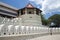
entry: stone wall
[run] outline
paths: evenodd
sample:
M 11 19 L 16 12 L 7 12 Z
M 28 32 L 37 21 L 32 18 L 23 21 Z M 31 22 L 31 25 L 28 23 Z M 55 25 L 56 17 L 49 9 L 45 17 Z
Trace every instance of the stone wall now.
M 43 26 L 29 26 L 31 25 L 27 26 L 25 26 L 27 25 L 23 26 L 22 19 L 20 18 L 11 19 L 0 17 L 0 36 L 12 35 L 25 34 L 33 34 L 37 33 L 42 34 L 49 33 L 53 32 L 51 33 L 60 33 L 60 28 L 50 28 Z

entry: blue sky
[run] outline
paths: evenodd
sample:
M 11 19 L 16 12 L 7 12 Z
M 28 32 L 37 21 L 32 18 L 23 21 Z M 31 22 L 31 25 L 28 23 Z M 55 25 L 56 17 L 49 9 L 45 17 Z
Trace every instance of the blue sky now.
M 0 0 L 0 2 L 3 2 L 8 4 L 19 9 L 23 8 L 24 7 L 29 3 L 30 3 L 34 6 L 42 10 L 43 12 L 42 13 L 47 20 L 50 16 L 51 16 L 55 14 L 60 14 L 60 0 L 55 1 L 57 0 Z
M 19 9 L 20 8 L 24 7 L 29 1 L 25 0 L 0 0 L 2 2 L 6 3 Z

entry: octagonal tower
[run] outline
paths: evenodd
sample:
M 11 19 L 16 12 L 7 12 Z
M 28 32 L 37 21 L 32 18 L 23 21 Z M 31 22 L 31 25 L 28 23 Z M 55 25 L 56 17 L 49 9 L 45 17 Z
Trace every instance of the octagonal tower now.
M 41 16 L 40 16 L 42 11 L 39 9 L 35 7 L 29 3 L 28 5 L 21 9 L 19 9 L 18 17 L 20 17 L 22 21 L 22 25 L 25 26 L 42 26 L 41 20 Z

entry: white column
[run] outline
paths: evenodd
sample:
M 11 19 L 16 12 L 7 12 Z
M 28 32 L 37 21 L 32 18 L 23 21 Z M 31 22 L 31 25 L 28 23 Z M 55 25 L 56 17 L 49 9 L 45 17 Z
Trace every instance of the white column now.
M 9 33 L 10 32 L 12 25 L 9 25 L 8 28 Z
M 36 9 L 34 9 L 34 14 L 36 14 Z
M 4 30 L 2 29 L 4 25 L 5 24 L 1 24 L 0 26 L 0 34 L 3 35 L 3 32 L 1 30 Z
M 18 31 L 19 25 L 18 25 L 16 26 L 15 27 L 16 32 L 18 35 L 19 32 Z
M 24 26 L 21 26 L 21 32 L 23 35 L 24 31 Z
M 36 33 L 38 33 L 38 27 L 36 27 Z
M 34 34 L 35 32 L 35 26 L 34 28 Z
M 3 24 L 1 24 L 0 27 L 0 31 L 1 31 L 3 26 L 5 25 Z
M 41 13 L 40 12 L 39 10 L 39 17 Z
M 19 17 L 21 14 L 21 9 L 19 12 Z
M 33 29 L 32 25 L 30 28 L 30 33 L 34 32 L 33 31 L 32 29 Z
M 27 8 L 25 8 L 25 14 L 27 14 Z
M 26 26 L 26 32 L 28 35 L 29 31 L 29 26 Z

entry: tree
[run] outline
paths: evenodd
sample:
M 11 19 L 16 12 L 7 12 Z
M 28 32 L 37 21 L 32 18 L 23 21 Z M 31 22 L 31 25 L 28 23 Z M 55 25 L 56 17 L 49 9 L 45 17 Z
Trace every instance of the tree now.
M 57 25 L 55 26 L 59 26 L 60 24 L 60 14 L 56 14 L 54 15 L 49 18 L 48 19 L 49 23 L 53 22 Z
M 47 25 L 48 24 L 48 20 L 44 18 L 44 17 L 41 13 L 41 17 L 42 25 Z

